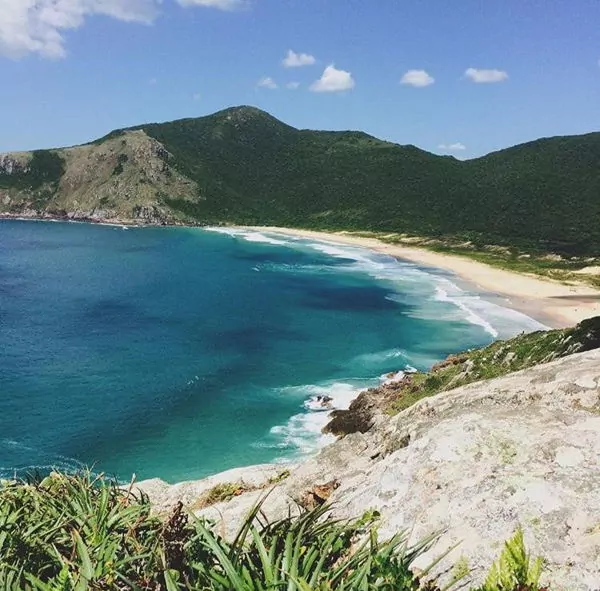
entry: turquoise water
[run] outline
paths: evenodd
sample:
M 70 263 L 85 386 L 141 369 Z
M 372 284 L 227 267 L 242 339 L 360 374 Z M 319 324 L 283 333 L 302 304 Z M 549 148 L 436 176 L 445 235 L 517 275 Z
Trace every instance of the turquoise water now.
M 76 468 L 84 463 L 127 480 L 135 472 L 139 478 L 160 477 L 170 481 L 196 478 L 234 466 L 298 458 L 317 449 L 328 440 L 319 433 L 327 414 L 310 409 L 310 398 L 325 392 L 333 396 L 336 406 L 346 407 L 358 389 L 377 383 L 381 374 L 411 367 L 422 369 L 452 352 L 539 326 L 531 319 L 488 302 L 456 286 L 451 276 L 356 248 L 253 232 L 203 230 L 192 228 L 127 228 L 81 224 L 4 221 L 0 223 L 0 476 L 37 468 Z

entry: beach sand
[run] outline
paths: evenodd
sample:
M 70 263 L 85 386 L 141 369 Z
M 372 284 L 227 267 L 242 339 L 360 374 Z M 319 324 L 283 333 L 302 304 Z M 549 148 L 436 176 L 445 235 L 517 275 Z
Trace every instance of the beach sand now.
M 346 232 L 332 233 L 275 227 L 253 227 L 248 229 L 264 232 L 274 232 L 291 236 L 310 238 L 366 248 L 424 266 L 446 270 L 479 289 L 483 292 L 501 298 L 504 305 L 524 313 L 550 327 L 557 328 L 572 326 L 584 319 L 600 315 L 600 291 L 584 284 L 566 284 L 532 275 L 524 274 L 497 268 L 465 257 L 434 252 L 422 248 L 384 243 L 378 239 L 356 236 Z

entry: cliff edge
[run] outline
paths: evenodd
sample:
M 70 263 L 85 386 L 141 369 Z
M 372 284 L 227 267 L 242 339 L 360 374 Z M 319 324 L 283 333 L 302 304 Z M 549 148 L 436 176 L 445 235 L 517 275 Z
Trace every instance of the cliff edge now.
M 299 466 L 273 466 L 249 467 L 201 481 L 170 486 L 156 480 L 139 484 L 161 512 L 181 500 L 197 514 L 215 520 L 224 533 L 233 533 L 252 506 L 270 490 L 262 510 L 270 519 L 281 518 L 303 506 L 331 502 L 336 517 L 356 517 L 376 510 L 381 516 L 380 531 L 385 537 L 407 528 L 415 540 L 434 532 L 442 532 L 438 544 L 420 560 L 424 562 L 458 544 L 436 568 L 441 572 L 459 563 L 468 565 L 473 583 L 480 581 L 504 542 L 521 525 L 530 551 L 547 559 L 542 582 L 554 591 L 587 591 L 600 589 L 600 350 L 591 350 L 497 378 L 465 385 L 424 399 L 388 419 L 377 422 L 370 431 L 345 436 Z M 207 507 L 206 498 L 214 491 L 229 491 L 221 502 L 218 493 Z

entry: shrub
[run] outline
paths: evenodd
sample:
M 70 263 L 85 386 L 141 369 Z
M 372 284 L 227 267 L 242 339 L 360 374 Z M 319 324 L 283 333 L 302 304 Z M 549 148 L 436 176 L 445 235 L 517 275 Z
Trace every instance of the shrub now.
M 413 561 L 434 545 L 437 536 L 431 536 L 411 546 L 406 532 L 401 532 L 390 540 L 380 541 L 377 534 L 377 512 L 369 512 L 356 522 L 332 519 L 326 506 L 272 523 L 262 521 L 260 503 L 252 510 L 233 541 L 228 541 L 216 533 L 209 522 L 188 515 L 179 503 L 166 522 L 152 515 L 148 498 L 129 487 L 125 489 L 101 476 L 95 477 L 88 473 L 73 476 L 57 474 L 24 482 L 0 482 L 0 589 L 30 591 L 130 590 L 141 591 L 356 591 L 386 590 L 393 591 L 439 591 L 436 580 L 427 575 L 435 564 L 416 575 L 412 570 Z M 490 573 L 485 585 L 476 591 L 536 591 L 541 564 L 539 560 L 531 562 L 524 548 L 522 534 L 517 532 Z

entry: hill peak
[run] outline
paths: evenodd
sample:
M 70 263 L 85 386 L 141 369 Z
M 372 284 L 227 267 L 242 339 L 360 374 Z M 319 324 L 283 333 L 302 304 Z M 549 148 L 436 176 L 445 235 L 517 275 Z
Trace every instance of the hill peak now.
M 212 115 L 208 115 L 208 118 L 212 118 L 225 119 L 236 122 L 264 121 L 276 122 L 284 126 L 285 124 L 267 112 L 255 106 L 242 105 L 228 108 L 217 112 Z

